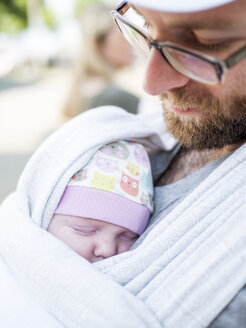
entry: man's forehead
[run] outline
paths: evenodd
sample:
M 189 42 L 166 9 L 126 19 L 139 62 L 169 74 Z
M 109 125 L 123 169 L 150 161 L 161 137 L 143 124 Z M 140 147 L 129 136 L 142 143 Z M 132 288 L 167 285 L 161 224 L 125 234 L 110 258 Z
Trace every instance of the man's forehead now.
M 173 1 L 167 0 L 129 0 L 130 3 L 133 4 L 151 9 L 169 12 L 177 12 L 181 13 L 188 12 L 195 12 L 207 10 L 213 8 L 214 8 L 225 5 L 233 1 L 239 1 L 237 0 L 204 0 L 200 1 L 194 0 L 177 0 Z
M 246 0 L 240 0 L 224 6 L 202 12 L 192 13 L 175 13 L 161 12 L 140 7 L 134 5 L 134 9 L 146 19 L 150 23 L 156 25 L 161 25 L 165 27 L 170 29 L 174 28 L 197 29 L 195 30 L 204 29 L 237 29 L 241 25 L 245 26 Z

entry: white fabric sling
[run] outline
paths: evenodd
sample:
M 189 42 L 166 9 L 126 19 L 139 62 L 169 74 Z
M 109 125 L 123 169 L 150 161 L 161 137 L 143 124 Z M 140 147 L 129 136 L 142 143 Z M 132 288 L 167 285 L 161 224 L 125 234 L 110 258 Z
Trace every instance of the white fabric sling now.
M 72 120 L 50 137 L 32 157 L 22 175 L 16 192 L 8 197 L 0 208 L 0 254 L 17 280 L 41 302 L 51 314 L 67 327 L 165 327 L 169 328 L 186 327 L 206 327 L 230 301 L 246 282 L 246 201 L 246 147 L 242 146 L 229 157 L 166 217 L 152 229 L 141 245 L 134 250 L 92 265 L 80 257 L 61 242 L 45 231 L 68 181 L 73 174 L 87 162 L 93 153 L 105 143 L 121 139 L 140 140 L 152 149 L 165 148 L 164 144 L 168 137 L 159 119 L 144 119 L 111 107 L 90 111 Z M 168 149 L 172 148 L 174 141 L 168 138 Z

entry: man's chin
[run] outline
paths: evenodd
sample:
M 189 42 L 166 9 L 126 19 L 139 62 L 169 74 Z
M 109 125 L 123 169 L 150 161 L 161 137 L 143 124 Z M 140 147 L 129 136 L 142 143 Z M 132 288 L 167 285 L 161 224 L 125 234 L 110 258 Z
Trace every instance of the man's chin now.
M 203 150 L 208 149 L 220 149 L 226 146 L 240 143 L 246 139 L 246 119 L 244 118 L 234 120 L 223 117 L 213 117 L 199 121 L 200 120 L 185 119 L 173 112 L 168 110 L 164 110 L 164 117 L 168 131 L 185 147 L 191 149 Z

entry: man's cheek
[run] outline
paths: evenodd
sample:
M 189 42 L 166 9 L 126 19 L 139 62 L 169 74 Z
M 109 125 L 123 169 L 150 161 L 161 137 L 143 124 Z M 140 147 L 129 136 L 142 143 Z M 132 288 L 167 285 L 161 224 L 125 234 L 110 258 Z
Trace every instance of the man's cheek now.
M 239 65 L 234 67 L 227 71 L 224 82 L 216 87 L 210 87 L 210 91 L 214 96 L 223 101 L 223 99 L 237 96 L 241 96 L 245 95 L 246 81 L 246 62 L 245 64 Z

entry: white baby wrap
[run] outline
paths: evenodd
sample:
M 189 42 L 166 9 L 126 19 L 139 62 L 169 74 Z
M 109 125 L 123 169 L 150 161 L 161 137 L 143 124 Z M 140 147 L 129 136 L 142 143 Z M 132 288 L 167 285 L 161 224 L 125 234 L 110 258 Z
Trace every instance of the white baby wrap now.
M 16 192 L 9 196 L 0 208 L 0 258 L 14 277 L 47 311 L 66 327 L 106 328 L 131 327 L 165 327 L 169 328 L 186 327 L 193 328 L 206 327 L 237 293 L 246 282 L 246 147 L 242 146 L 229 157 L 166 217 L 152 229 L 141 245 L 134 250 L 92 265 L 75 253 L 64 244 L 45 231 L 62 194 L 71 176 L 87 162 L 93 153 L 105 143 L 122 139 L 132 139 L 141 140 L 152 149 L 162 149 L 168 141 L 168 149 L 172 148 L 174 141 L 164 134 L 160 120 L 154 117 L 144 121 L 139 117 L 111 107 L 107 107 L 88 112 L 74 119 L 52 135 L 39 149 L 31 159 L 22 175 Z

